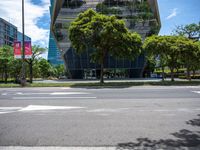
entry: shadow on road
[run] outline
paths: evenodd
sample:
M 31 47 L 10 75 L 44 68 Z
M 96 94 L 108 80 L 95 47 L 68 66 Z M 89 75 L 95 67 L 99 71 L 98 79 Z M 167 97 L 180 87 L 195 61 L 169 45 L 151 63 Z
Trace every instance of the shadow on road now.
M 200 128 L 200 114 L 198 114 L 198 118 L 196 119 L 190 120 L 185 123 L 193 126 L 199 126 Z
M 181 149 L 181 150 L 185 149 L 190 150 L 199 150 L 200 148 L 200 131 L 192 131 L 185 129 L 183 129 L 179 131 L 171 134 L 172 135 L 176 138 L 174 139 L 168 139 L 152 140 L 148 138 L 139 138 L 134 142 L 122 143 L 118 143 L 116 150 L 154 150 L 161 149 L 172 150 L 176 150 Z M 186 122 L 186 124 L 200 127 L 200 114 L 199 114 L 197 119 L 190 120 Z

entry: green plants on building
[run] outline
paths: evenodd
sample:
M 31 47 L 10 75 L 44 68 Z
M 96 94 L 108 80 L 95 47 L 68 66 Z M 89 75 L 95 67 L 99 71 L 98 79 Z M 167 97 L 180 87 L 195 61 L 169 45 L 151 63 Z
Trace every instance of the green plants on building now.
M 65 8 L 69 8 L 73 9 L 81 7 L 82 5 L 86 3 L 84 0 L 68 0 L 64 2 L 63 7 Z
M 97 3 L 96 10 L 98 12 L 104 14 L 122 14 L 122 11 L 118 8 L 113 8 L 109 7 L 103 3 L 99 3 L 98 5 Z

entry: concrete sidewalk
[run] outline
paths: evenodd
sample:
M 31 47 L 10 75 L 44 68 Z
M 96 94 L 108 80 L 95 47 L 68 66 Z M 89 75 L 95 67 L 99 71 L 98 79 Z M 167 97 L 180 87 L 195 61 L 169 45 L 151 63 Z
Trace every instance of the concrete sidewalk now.
M 40 80 L 34 80 L 34 83 L 95 83 L 99 82 L 99 79 L 69 79 L 53 80 L 44 80 L 46 79 L 42 80 L 42 79 Z M 159 82 L 163 79 L 157 78 L 134 78 L 130 79 L 104 79 L 105 82 Z M 176 78 L 175 81 L 188 81 L 184 79 L 180 79 Z M 169 81 L 172 79 L 168 78 L 164 80 Z M 197 81 L 196 79 L 195 81 Z M 200 81 L 199 79 L 198 81 Z

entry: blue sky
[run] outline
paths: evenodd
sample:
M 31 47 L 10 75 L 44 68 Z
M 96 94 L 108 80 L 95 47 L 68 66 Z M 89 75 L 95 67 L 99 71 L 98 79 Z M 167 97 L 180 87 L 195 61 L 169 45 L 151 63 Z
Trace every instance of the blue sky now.
M 160 15 L 162 26 L 159 34 L 162 35 L 168 35 L 179 25 L 183 25 L 192 23 L 196 23 L 200 22 L 200 0 L 158 0 Z
M 162 26 L 160 31 L 160 35 L 170 35 L 175 28 L 179 25 L 183 25 L 193 23 L 198 23 L 200 20 L 200 0 L 158 0 L 158 2 L 160 14 Z M 26 34 L 32 38 L 32 42 L 43 47 L 48 47 L 49 31 L 49 26 L 50 22 L 49 11 L 50 0 L 25 0 L 25 34 Z M 16 0 L 0 0 L 0 17 L 4 18 L 4 19 L 9 21 L 18 27 L 18 30 L 21 31 L 21 16 L 21 3 L 16 3 Z

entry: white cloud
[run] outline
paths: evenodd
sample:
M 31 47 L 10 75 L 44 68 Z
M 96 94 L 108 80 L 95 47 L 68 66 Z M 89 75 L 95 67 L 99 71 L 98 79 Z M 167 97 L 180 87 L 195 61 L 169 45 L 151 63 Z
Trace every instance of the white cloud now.
M 174 8 L 171 12 L 171 14 L 165 18 L 168 20 L 176 16 L 177 16 L 177 8 Z
M 49 13 L 49 10 L 50 0 L 40 0 L 43 2 L 39 5 L 35 5 L 30 1 L 32 0 L 24 0 L 25 4 L 25 34 L 31 37 L 32 39 L 33 44 L 37 44 L 43 47 L 47 47 L 48 45 L 49 31 L 48 29 L 44 29 L 40 27 L 37 26 L 37 23 L 40 18 Z M 22 10 L 21 5 L 21 0 L 0 0 L 0 17 L 10 22 L 16 26 L 20 32 L 22 31 L 21 10 Z

